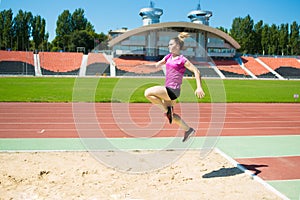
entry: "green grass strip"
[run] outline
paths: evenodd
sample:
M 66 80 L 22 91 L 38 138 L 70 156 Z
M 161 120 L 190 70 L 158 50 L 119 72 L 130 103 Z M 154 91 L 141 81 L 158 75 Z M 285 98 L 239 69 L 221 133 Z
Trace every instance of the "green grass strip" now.
M 164 85 L 164 78 L 96 78 L 44 77 L 40 78 L 36 77 L 2 77 L 0 80 L 0 102 L 74 102 L 78 101 L 97 102 L 149 102 L 144 96 L 144 90 L 152 85 Z M 203 85 L 206 95 L 204 99 L 199 100 L 195 98 L 194 91 L 196 84 L 195 79 L 184 79 L 182 89 L 183 87 L 179 102 L 200 102 L 209 103 L 213 102 L 244 103 L 248 102 L 267 103 L 300 102 L 294 99 L 294 94 L 300 94 L 300 80 L 237 80 L 203 79 Z

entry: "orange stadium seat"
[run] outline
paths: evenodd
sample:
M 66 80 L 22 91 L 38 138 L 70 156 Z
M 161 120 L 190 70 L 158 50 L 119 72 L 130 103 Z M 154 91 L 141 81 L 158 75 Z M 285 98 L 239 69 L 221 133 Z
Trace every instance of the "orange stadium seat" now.
M 297 60 L 296 58 L 287 58 L 265 57 L 260 57 L 258 58 L 274 70 L 281 67 L 291 67 L 300 69 L 300 64 Z
M 258 76 L 260 75 L 269 73 L 270 72 L 257 61 L 256 62 L 255 58 L 251 57 L 245 57 L 243 56 L 241 57 L 244 64 L 246 68 L 250 70 L 254 75 Z
M 300 75 L 300 64 L 296 58 L 277 57 L 259 57 L 259 59 L 283 77 L 288 79 L 293 78 L 299 79 Z
M 91 65 L 92 64 L 99 63 L 110 64 L 109 62 L 102 53 L 89 53 L 88 55 L 88 59 L 87 66 Z
M 105 76 L 109 74 L 110 74 L 110 63 L 105 57 L 102 53 L 89 53 L 88 56 L 87 64 L 86 69 L 86 75 L 93 75 L 91 76 L 97 75 L 101 75 Z
M 0 50 L 0 74 L 11 75 L 35 75 L 34 61 L 34 57 L 33 52 L 17 51 L 6 51 Z
M 0 50 L 0 62 L 5 61 L 17 61 L 26 63 L 30 64 L 34 66 L 34 63 L 33 52 L 17 51 L 6 51 Z
M 236 61 L 232 60 L 214 60 L 214 62 L 218 69 L 222 71 L 232 73 L 237 75 L 248 76 L 248 75 L 241 67 Z
M 81 53 L 75 53 L 57 52 L 41 52 L 39 53 L 40 61 L 40 65 L 42 69 L 47 70 L 53 72 L 70 72 L 74 71 L 79 70 L 81 65 L 83 54 Z
M 117 69 L 122 70 L 126 72 L 130 72 L 138 74 L 149 74 L 158 72 L 162 70 L 161 68 L 157 68 L 153 66 L 147 66 L 147 64 L 155 64 L 155 62 L 151 61 L 141 60 L 143 59 L 125 58 L 114 58 L 114 61 L 116 65 Z

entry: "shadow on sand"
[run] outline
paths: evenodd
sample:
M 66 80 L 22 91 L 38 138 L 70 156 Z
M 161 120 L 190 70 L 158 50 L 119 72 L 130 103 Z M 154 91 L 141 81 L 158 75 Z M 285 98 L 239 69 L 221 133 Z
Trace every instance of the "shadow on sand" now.
M 213 171 L 203 175 L 202 177 L 205 178 L 209 178 L 226 177 L 238 175 L 243 173 L 245 172 L 241 170 L 243 169 L 246 169 L 251 171 L 254 172 L 253 175 L 257 175 L 261 173 L 261 170 L 257 169 L 263 167 L 268 167 L 268 165 L 256 165 L 254 164 L 250 165 L 240 164 L 236 167 L 228 168 L 223 168 L 216 170 Z

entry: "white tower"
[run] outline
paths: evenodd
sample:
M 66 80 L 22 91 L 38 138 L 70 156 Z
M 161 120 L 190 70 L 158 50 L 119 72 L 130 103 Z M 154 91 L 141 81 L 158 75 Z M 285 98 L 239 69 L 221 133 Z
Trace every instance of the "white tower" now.
M 189 13 L 188 14 L 188 18 L 190 18 L 191 22 L 201 24 L 207 25 L 208 27 L 209 23 L 209 19 L 212 15 L 212 12 L 211 11 L 207 11 L 201 10 L 200 1 L 200 0 L 199 1 L 199 3 L 197 7 L 197 10 L 194 10 Z
M 160 17 L 163 13 L 163 10 L 158 8 L 154 8 L 154 4 L 151 0 L 150 2 L 150 7 L 146 8 L 142 8 L 139 13 L 143 20 L 143 26 L 161 22 L 160 21 Z

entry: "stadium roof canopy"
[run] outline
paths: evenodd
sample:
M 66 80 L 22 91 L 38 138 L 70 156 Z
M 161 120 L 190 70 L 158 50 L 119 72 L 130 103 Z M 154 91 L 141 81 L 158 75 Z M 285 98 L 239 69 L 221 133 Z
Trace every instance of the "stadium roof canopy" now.
M 158 29 L 171 29 L 178 28 L 184 30 L 192 29 L 196 30 L 203 31 L 213 34 L 223 39 L 233 47 L 233 48 L 238 49 L 240 48 L 240 45 L 230 36 L 224 32 L 220 30 L 206 25 L 189 22 L 166 22 L 162 23 L 158 23 L 144 26 L 128 31 L 121 35 L 109 41 L 108 45 L 111 47 L 128 38 L 131 36 L 142 33 L 148 31 L 152 31 Z

